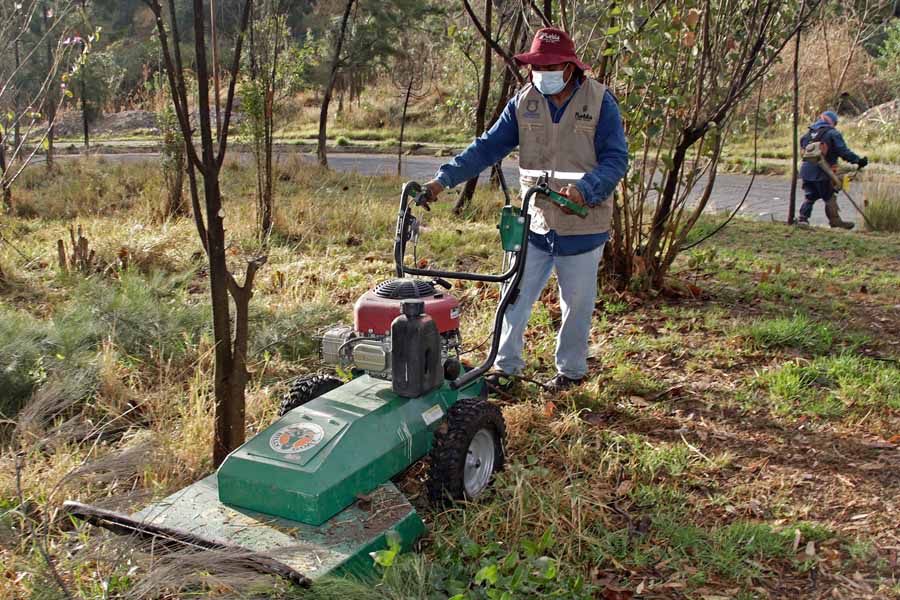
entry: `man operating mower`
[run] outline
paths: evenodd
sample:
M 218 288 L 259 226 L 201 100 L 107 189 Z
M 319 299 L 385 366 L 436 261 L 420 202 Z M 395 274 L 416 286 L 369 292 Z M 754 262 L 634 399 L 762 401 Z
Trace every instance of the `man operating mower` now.
M 592 316 L 597 290 L 597 272 L 610 227 L 614 189 L 628 169 L 628 147 L 616 99 L 602 83 L 584 76 L 589 67 L 578 59 L 572 39 L 561 29 L 546 28 L 537 30 L 529 52 L 514 56 L 519 65 L 528 65 L 530 81 L 510 100 L 498 121 L 452 161 L 441 166 L 434 179 L 425 185 L 429 202 L 436 200 L 442 191 L 475 177 L 519 146 L 519 177 L 522 194 L 546 173 L 551 187 L 578 205 L 588 208 L 585 218 L 538 195 L 529 208 L 532 219 L 526 263 L 518 300 L 506 312 L 494 371 L 486 379 L 494 389 L 507 390 L 523 368 L 523 335 L 533 307 L 554 269 L 558 279 L 562 318 L 556 349 L 556 376 L 546 384 L 551 391 L 561 391 L 581 383 L 587 373 L 587 357 Z

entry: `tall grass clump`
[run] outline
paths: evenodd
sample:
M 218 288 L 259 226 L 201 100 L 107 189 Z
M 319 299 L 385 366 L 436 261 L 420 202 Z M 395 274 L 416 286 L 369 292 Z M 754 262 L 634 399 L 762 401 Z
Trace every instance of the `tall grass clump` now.
M 887 178 L 879 178 L 871 182 L 867 182 L 865 187 L 866 201 L 865 213 L 868 227 L 875 231 L 900 232 L 900 182 L 892 181 Z
M 36 390 L 46 383 L 94 380 L 97 372 L 96 358 L 104 343 L 112 344 L 130 361 L 153 365 L 156 360 L 177 360 L 193 350 L 209 323 L 208 308 L 190 303 L 184 284 L 190 274 L 174 277 L 157 273 L 145 276 L 133 271 L 124 271 L 116 282 L 92 277 L 76 283 L 71 295 L 72 299 L 47 320 L 39 320 L 25 313 L 0 307 L 0 413 L 8 417 L 14 417 Z M 78 390 L 87 389 L 82 385 L 77 385 Z
M 210 320 L 208 306 L 191 304 L 185 285 L 191 276 L 190 272 L 172 276 L 161 273 L 153 273 L 146 276 L 134 271 L 124 271 L 117 282 L 105 282 L 94 279 L 85 280 L 78 286 L 73 304 L 60 318 L 61 323 L 85 323 L 85 333 L 92 326 L 90 333 L 77 343 L 83 346 L 90 345 L 96 347 L 103 339 L 109 339 L 126 355 L 144 360 L 157 356 L 167 359 L 181 358 L 191 349 L 196 347 L 198 338 L 208 327 Z M 68 340 L 69 349 L 76 340 Z
M 48 351 L 47 341 L 49 328 L 46 322 L 38 320 L 25 313 L 13 310 L 0 306 L 0 416 L 11 417 L 15 415 L 31 394 L 35 387 L 41 383 L 46 376 L 42 358 Z

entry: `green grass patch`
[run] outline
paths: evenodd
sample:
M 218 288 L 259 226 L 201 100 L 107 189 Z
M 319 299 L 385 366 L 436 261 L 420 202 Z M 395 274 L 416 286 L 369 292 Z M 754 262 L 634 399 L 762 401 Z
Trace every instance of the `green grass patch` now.
M 821 357 L 807 364 L 792 362 L 764 372 L 756 378 L 755 385 L 768 393 L 768 400 L 775 413 L 796 416 L 803 415 L 830 418 L 839 418 L 853 413 L 860 414 L 874 410 L 895 412 L 900 410 L 900 369 L 890 363 L 847 354 L 830 357 Z
M 798 313 L 791 317 L 780 317 L 769 319 L 760 319 L 739 330 L 741 335 L 745 337 L 754 348 L 767 350 L 774 349 L 791 348 L 808 352 L 814 354 L 821 354 L 831 350 L 835 336 L 830 326 L 813 321 L 804 315 Z
M 622 363 L 617 365 L 603 374 L 598 384 L 601 397 L 611 400 L 627 399 L 631 396 L 639 396 L 643 397 L 655 395 L 665 389 L 664 384 L 650 377 L 647 372 L 629 363 Z

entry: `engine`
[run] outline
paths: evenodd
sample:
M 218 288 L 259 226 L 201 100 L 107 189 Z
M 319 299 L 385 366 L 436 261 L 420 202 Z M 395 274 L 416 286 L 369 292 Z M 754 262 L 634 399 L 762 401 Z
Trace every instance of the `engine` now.
M 401 303 L 405 300 L 415 299 L 424 302 L 426 314 L 434 320 L 441 338 L 441 362 L 448 378 L 454 378 L 459 375 L 460 364 L 458 358 L 460 342 L 459 324 L 460 310 L 457 299 L 445 291 L 437 289 L 435 282 L 409 278 L 386 280 L 360 297 L 354 306 L 354 326 L 336 325 L 326 330 L 322 337 L 321 355 L 324 362 L 343 368 L 354 368 L 366 371 L 370 376 L 391 380 L 391 324 L 401 313 Z

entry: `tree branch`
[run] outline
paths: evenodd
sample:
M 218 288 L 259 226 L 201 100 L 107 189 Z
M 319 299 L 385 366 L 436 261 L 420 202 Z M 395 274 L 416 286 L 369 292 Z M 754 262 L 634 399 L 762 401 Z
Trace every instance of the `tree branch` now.
M 537 14 L 541 21 L 544 27 L 553 27 L 553 25 L 545 14 L 540 9 L 536 4 L 535 0 L 529 0 L 529 4 L 533 11 Z
M 519 73 L 518 66 L 514 58 L 507 53 L 491 36 L 487 31 L 474 12 L 468 0 L 462 0 L 463 5 L 470 19 L 482 37 L 499 56 L 505 61 L 507 66 L 516 78 L 519 84 L 523 84 L 525 81 L 524 77 Z
M 175 57 L 174 61 L 168 45 L 168 39 L 162 15 L 162 8 L 158 0 L 143 0 L 153 13 L 161 46 L 166 74 L 170 87 L 173 92 L 172 97 L 176 113 L 185 143 L 186 152 L 190 161 L 202 172 L 203 168 L 192 142 L 192 132 L 190 124 L 190 116 L 188 112 L 186 95 L 181 67 L 181 61 L 177 38 L 177 23 L 174 11 L 173 1 L 170 0 L 170 10 L 172 22 L 173 35 L 175 40 Z
M 246 0 L 242 14 L 240 28 L 234 52 L 234 57 L 230 73 L 231 78 L 229 86 L 225 109 L 223 129 L 219 133 L 220 141 L 217 159 L 217 168 L 221 168 L 226 152 L 229 127 L 232 111 L 236 84 L 238 76 L 242 46 L 249 20 L 249 16 L 251 11 L 252 0 Z

